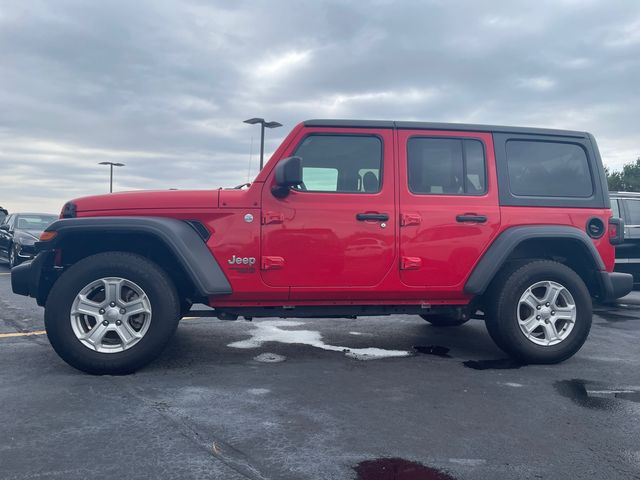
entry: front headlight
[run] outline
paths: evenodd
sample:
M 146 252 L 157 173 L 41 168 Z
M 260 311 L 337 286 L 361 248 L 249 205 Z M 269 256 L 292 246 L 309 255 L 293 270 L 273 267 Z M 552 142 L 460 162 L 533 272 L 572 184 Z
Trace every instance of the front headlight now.
M 37 240 L 33 237 L 28 235 L 21 234 L 23 235 L 17 235 L 14 240 L 15 243 L 19 245 L 26 246 L 33 246 Z

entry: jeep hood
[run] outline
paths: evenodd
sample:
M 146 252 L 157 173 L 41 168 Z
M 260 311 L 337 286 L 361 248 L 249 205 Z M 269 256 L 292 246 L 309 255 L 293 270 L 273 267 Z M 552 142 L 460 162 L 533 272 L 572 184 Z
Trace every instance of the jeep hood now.
M 166 190 L 164 191 L 139 191 L 123 192 L 78 198 L 71 201 L 75 205 L 77 213 L 86 215 L 91 212 L 131 212 L 141 210 L 166 210 L 205 209 L 218 208 L 219 190 Z

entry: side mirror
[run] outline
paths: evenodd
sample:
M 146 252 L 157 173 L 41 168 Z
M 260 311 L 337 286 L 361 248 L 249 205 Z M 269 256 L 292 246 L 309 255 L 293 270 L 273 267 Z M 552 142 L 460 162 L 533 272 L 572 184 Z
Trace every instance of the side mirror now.
M 291 187 L 297 186 L 303 183 L 302 162 L 302 158 L 294 156 L 283 159 L 275 166 L 275 185 L 272 189 L 273 195 L 278 198 L 283 198 L 287 196 Z
M 4 225 L 0 225 L 0 230 L 9 231 L 9 225 L 7 224 L 2 224 Z

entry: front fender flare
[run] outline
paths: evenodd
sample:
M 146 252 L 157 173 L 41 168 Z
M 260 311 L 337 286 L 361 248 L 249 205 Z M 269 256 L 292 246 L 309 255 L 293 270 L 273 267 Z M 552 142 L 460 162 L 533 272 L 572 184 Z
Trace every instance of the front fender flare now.
M 202 238 L 194 228 L 186 222 L 174 218 L 129 216 L 131 217 L 86 217 L 62 219 L 51 224 L 45 231 L 57 231 L 56 237 L 49 241 L 35 243 L 38 251 L 53 250 L 63 243 L 65 239 L 75 234 L 89 233 L 94 234 L 133 234 L 140 233 L 152 236 L 164 244 L 175 257 L 179 264 L 193 283 L 198 293 L 203 296 L 228 294 L 232 293 L 232 288 L 224 273 Z

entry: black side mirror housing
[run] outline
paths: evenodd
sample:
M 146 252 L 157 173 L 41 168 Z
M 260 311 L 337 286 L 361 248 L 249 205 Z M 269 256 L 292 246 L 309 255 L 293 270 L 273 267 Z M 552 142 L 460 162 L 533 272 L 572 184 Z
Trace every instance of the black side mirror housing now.
M 9 230 L 9 225 L 7 224 L 2 224 L 4 225 L 0 225 L 0 230 L 10 231 Z
M 275 168 L 275 184 L 272 190 L 273 195 L 278 198 L 283 198 L 288 195 L 291 187 L 297 186 L 303 183 L 302 162 L 301 157 L 292 156 L 279 161 Z

